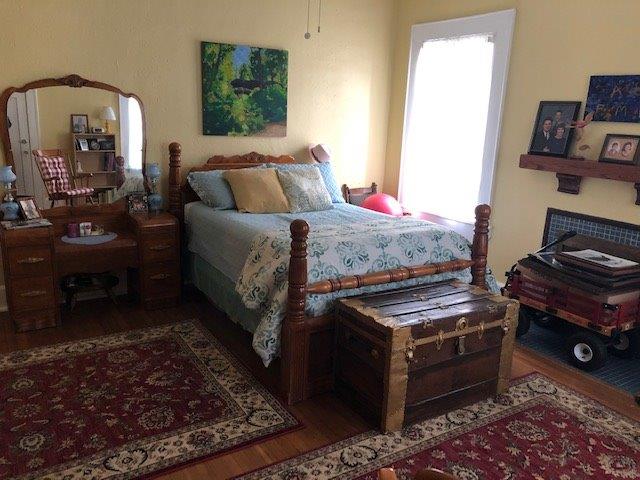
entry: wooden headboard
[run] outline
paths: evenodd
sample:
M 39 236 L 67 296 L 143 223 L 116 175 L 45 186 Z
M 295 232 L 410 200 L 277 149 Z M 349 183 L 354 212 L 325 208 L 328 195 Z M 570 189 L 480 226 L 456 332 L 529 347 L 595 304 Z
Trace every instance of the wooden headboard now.
M 181 145 L 176 142 L 170 144 L 169 149 L 170 153 L 169 174 L 169 212 L 176 216 L 182 221 L 183 217 L 184 207 L 188 203 L 199 200 L 198 196 L 193 190 L 186 180 L 183 182 L 181 174 Z M 288 164 L 296 162 L 295 158 L 290 155 L 273 156 L 251 152 L 246 154 L 229 156 L 217 155 L 210 157 L 204 164 L 190 168 L 189 172 L 198 171 L 223 170 L 255 167 L 261 164 L 270 163 Z

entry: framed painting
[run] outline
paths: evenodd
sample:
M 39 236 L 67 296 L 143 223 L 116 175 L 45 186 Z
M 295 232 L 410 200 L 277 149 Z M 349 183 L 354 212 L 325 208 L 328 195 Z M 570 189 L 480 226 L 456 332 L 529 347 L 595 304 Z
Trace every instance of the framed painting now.
M 636 123 L 640 122 L 640 75 L 602 75 L 598 76 L 591 76 L 585 111 L 585 115 L 594 112 L 594 121 L 613 122 L 623 122 Z
M 284 50 L 221 43 L 201 42 L 202 93 L 202 118 L 204 135 L 286 137 L 287 115 L 288 63 L 288 52 Z

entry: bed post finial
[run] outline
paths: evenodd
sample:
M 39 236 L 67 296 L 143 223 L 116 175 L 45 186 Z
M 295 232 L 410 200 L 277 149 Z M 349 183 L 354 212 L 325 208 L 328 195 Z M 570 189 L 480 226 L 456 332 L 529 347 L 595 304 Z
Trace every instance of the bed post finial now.
M 491 213 L 491 207 L 486 204 L 481 204 L 476 207 L 475 212 L 475 218 L 476 216 L 474 231 L 472 250 L 472 260 L 475 262 L 471 269 L 472 277 L 472 284 L 486 289 L 485 279 L 487 262 L 488 246 L 489 220 Z
M 295 220 L 290 224 L 291 240 L 291 256 L 289 264 L 287 312 L 282 326 L 281 345 L 281 360 L 282 388 L 286 401 L 291 404 L 304 400 L 304 388 L 306 383 L 305 358 L 308 349 L 307 338 L 304 327 L 307 286 L 307 241 L 309 230 L 309 226 L 305 220 Z
M 181 144 L 174 142 L 169 145 L 170 156 L 169 161 L 169 212 L 175 216 L 182 222 L 183 217 L 183 212 L 181 196 L 181 175 L 180 171 L 181 167 Z

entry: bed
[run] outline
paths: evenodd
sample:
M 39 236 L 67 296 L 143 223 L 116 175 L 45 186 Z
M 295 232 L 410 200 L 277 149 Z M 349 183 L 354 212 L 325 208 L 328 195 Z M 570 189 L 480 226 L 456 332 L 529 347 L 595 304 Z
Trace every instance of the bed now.
M 455 278 L 484 287 L 491 278 L 486 272 L 490 207 L 483 205 L 476 207 L 475 231 L 472 244 L 456 233 L 442 226 L 416 219 L 398 219 L 345 204 L 335 204 L 332 210 L 291 214 L 250 214 L 229 210 L 213 210 L 202 202 L 181 175 L 181 146 L 173 142 L 170 147 L 169 210 L 181 220 L 184 230 L 184 257 L 191 281 L 234 321 L 253 334 L 253 348 L 267 367 L 279 356 L 282 390 L 287 402 L 294 403 L 332 388 L 333 325 L 332 304 L 337 297 Z M 267 163 L 295 163 L 292 156 L 275 157 L 252 153 L 233 157 L 216 156 L 189 171 L 245 168 Z

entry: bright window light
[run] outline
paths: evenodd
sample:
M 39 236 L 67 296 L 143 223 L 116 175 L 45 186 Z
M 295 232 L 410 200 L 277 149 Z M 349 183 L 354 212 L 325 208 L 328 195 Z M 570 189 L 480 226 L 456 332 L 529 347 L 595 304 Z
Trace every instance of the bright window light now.
M 443 217 L 461 221 L 472 221 L 474 208 L 478 202 L 492 72 L 493 46 L 490 35 L 475 36 L 425 42 L 419 54 L 406 142 L 406 160 L 403 165 L 402 203 L 411 210 L 433 213 Z

